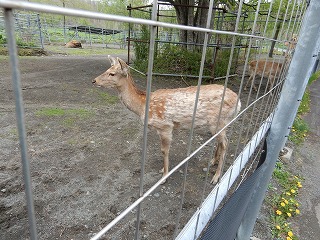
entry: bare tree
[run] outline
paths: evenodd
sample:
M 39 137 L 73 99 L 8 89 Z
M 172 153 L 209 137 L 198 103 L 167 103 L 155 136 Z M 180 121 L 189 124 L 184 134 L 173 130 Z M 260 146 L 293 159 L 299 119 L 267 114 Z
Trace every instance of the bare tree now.
M 170 3 L 174 8 L 176 12 L 177 16 L 177 22 L 182 25 L 190 26 L 205 27 L 207 19 L 208 14 L 209 0 L 165 0 L 164 2 Z M 203 43 L 204 37 L 203 32 L 197 32 L 191 31 L 181 30 L 180 35 L 180 41 L 185 42 L 190 44 L 195 43 Z M 213 19 L 212 22 L 213 25 Z

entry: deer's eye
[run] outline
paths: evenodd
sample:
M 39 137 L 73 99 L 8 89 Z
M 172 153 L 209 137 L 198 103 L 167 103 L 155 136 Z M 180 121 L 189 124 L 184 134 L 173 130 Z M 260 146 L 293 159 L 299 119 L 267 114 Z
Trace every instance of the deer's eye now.
M 110 76 L 115 76 L 115 74 L 113 73 L 109 73 Z

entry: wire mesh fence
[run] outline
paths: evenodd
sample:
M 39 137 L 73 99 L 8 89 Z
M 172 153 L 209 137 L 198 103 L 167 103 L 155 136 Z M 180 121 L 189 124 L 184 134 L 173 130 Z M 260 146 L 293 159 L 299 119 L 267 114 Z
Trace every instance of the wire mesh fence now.
M 82 223 L 85 228 L 61 230 L 59 236 L 98 239 L 169 239 L 198 239 L 210 219 L 247 178 L 254 172 L 264 151 L 263 144 L 273 119 L 297 41 L 307 4 L 296 0 L 264 3 L 260 0 L 252 6 L 241 1 L 228 10 L 221 10 L 221 6 L 215 6 L 213 1 L 207 6 L 206 25 L 201 28 L 163 22 L 156 18 L 159 11 L 158 1 L 153 2 L 150 20 L 69 9 L 23 2 L 0 1 L 0 6 L 4 8 L 4 14 L 11 55 L 19 132 L 27 198 L 31 239 L 37 239 L 36 220 L 34 207 L 27 145 L 26 131 L 20 82 L 20 72 L 17 60 L 12 9 L 18 9 L 128 23 L 135 29 L 140 28 L 143 36 L 128 32 L 129 39 L 135 44 L 134 67 L 147 74 L 147 81 L 137 81 L 142 78 L 122 60 L 111 58 L 111 69 L 102 75 L 91 73 L 94 83 L 103 86 L 120 73 L 119 79 L 132 87 L 122 87 L 134 91 L 129 94 L 116 84 L 122 101 L 129 109 L 139 115 L 143 123 L 142 130 L 133 119 L 128 127 L 115 122 L 127 117 L 123 115 L 117 120 L 113 119 L 113 123 L 108 130 L 97 133 L 96 138 L 101 140 L 101 148 L 96 148 L 87 156 L 94 159 L 107 159 L 107 167 L 98 162 L 89 167 L 82 163 L 93 174 L 85 177 L 97 179 L 82 186 L 87 189 L 90 200 L 80 192 L 78 198 L 83 198 L 86 214 L 81 215 L 77 209 L 75 220 Z M 72 208 L 78 208 L 74 200 L 60 198 L 62 202 L 50 202 L 50 206 L 67 206 L 65 211 L 70 211 L 67 221 L 72 221 Z M 177 41 L 183 31 L 201 35 L 201 43 Z M 164 161 L 164 174 L 162 178 L 157 172 Z M 39 229 L 42 238 L 49 238 L 46 230 Z M 127 133 L 119 137 L 118 129 L 125 128 Z M 105 114 L 110 116 L 118 111 L 108 109 Z M 172 129 L 178 127 L 188 130 L 175 130 L 171 141 Z M 58 222 L 63 225 L 57 214 L 53 214 Z M 8 228 L 8 234 L 14 234 L 14 229 Z M 148 134 L 148 126 L 156 128 Z M 155 87 L 165 89 L 151 92 Z M 214 157 L 219 166 L 212 165 Z M 85 135 L 94 130 L 83 130 Z M 104 116 L 95 120 L 97 125 Z M 54 140 L 50 147 L 57 148 Z M 188 9 L 195 6 L 179 6 Z M 162 142 L 157 141 L 157 132 Z M 145 88 L 145 93 L 137 88 Z M 167 158 L 170 148 L 169 163 Z
M 20 12 L 22 13 L 15 13 L 14 16 L 15 26 L 17 37 L 17 44 L 21 47 L 26 47 L 43 48 L 43 42 L 41 26 L 39 14 L 32 14 L 24 13 Z M 3 40 L 2 44 L 5 43 L 5 26 L 3 14 L 1 14 L 0 21 L 0 26 L 1 36 L 3 36 Z

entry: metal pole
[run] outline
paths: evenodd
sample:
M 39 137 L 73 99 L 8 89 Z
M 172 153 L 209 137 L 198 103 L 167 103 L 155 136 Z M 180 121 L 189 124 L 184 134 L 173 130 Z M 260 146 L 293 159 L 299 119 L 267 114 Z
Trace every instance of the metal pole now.
M 143 148 L 141 160 L 141 167 L 140 184 L 139 197 L 143 196 L 144 186 L 144 179 L 145 165 L 147 150 L 147 136 L 148 128 L 149 114 L 150 98 L 152 78 L 153 67 L 155 47 L 155 43 L 156 31 L 157 27 L 155 26 L 151 26 L 150 29 L 150 43 L 149 47 L 148 68 L 147 80 L 146 99 L 145 116 L 144 120 L 143 143 Z M 139 239 L 141 211 L 141 202 L 137 207 L 137 216 L 135 236 L 135 240 Z M 151 19 L 156 21 L 157 14 L 158 2 L 159 1 L 155 0 L 153 2 L 152 11 L 152 15 Z
M 26 198 L 27 204 L 30 235 L 32 240 L 36 240 L 37 236 L 35 216 L 31 179 L 29 162 L 27 158 L 27 146 L 25 125 L 24 116 L 24 112 L 22 95 L 20 74 L 18 62 L 18 57 L 16 44 L 16 40 L 14 34 L 14 20 L 13 16 L 12 9 L 5 9 L 4 12 L 6 32 L 7 32 L 8 44 L 9 49 L 10 61 L 12 69 L 12 75 L 13 87 L 15 98 L 16 116 L 17 120 L 17 124 L 19 135 L 20 148 L 22 165 L 23 176 L 25 187 Z
M 319 66 L 320 54 L 320 50 L 316 56 L 318 58 L 316 60 L 313 68 L 312 73 L 314 73 L 318 70 L 320 65 Z
M 131 33 L 131 25 L 129 22 L 128 27 L 128 36 L 127 41 L 128 39 L 128 44 L 127 59 L 127 63 L 130 64 L 130 49 L 131 41 L 130 43 Z M 131 8 L 131 4 L 129 4 L 129 17 L 132 17 Z
M 41 48 L 44 49 L 44 41 L 42 33 L 42 29 L 41 25 L 40 16 L 41 15 L 37 14 L 37 20 L 39 31 L 39 36 L 40 40 Z
M 283 147 L 287 139 L 290 130 L 289 129 L 293 122 L 301 99 L 305 90 L 309 77 L 310 77 L 314 60 L 313 56 L 317 50 L 315 42 L 320 38 L 320 25 L 318 9 L 320 8 L 320 0 L 311 0 L 310 5 L 307 10 L 301 31 L 300 38 L 288 72 L 287 79 L 284 84 L 282 93 L 274 117 L 267 140 L 268 148 L 266 161 L 262 169 L 264 173 L 259 181 L 258 181 L 250 203 L 242 222 L 238 230 L 237 236 L 236 240 L 248 240 L 254 227 L 255 221 L 264 198 L 265 193 L 280 151 Z

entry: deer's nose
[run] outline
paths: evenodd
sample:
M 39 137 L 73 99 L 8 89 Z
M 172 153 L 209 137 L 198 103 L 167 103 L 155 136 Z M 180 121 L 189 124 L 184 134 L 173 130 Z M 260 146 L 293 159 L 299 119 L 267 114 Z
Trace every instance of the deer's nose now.
M 96 83 L 96 79 L 93 79 L 92 82 L 92 84 L 95 84 Z

